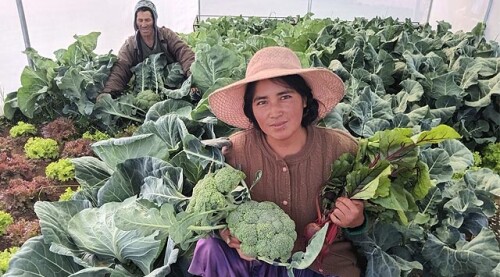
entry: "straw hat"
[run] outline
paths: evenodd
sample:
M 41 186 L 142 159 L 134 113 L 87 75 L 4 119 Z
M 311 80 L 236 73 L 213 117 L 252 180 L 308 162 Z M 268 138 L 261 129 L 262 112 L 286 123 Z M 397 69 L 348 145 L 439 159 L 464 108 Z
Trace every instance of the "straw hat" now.
M 211 111 L 214 113 L 217 118 L 230 125 L 245 129 L 251 128 L 252 124 L 244 113 L 244 96 L 247 84 L 251 82 L 282 76 L 297 74 L 303 77 L 311 89 L 313 96 L 319 103 L 318 118 L 323 118 L 342 98 L 344 94 L 344 85 L 342 81 L 338 76 L 328 69 L 324 68 L 309 68 L 303 69 L 298 58 L 293 51 L 288 48 L 282 47 L 268 47 L 260 50 L 252 57 L 248 65 L 245 78 L 227 86 L 219 89 L 212 93 L 208 98 Z

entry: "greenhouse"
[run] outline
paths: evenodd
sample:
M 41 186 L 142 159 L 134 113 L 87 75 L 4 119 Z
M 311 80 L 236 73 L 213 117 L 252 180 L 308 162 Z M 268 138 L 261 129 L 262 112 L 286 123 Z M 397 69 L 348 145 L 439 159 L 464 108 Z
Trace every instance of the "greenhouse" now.
M 117 1 L 10 0 L 2 2 L 0 31 L 5 35 L 0 54 L 0 227 L 0 276 L 390 276 L 500 276 L 500 1 L 496 0 L 375 0 L 239 1 L 201 0 L 171 1 L 149 0 Z

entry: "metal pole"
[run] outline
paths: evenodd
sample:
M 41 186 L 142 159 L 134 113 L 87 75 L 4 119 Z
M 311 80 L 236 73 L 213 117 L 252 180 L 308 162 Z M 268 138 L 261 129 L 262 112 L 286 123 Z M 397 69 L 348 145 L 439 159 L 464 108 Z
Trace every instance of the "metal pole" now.
M 486 10 L 485 15 L 483 20 L 484 21 L 482 22 L 486 24 L 488 20 L 491 10 L 493 0 L 489 0 L 487 9 Z
M 26 22 L 24 10 L 22 2 L 22 0 L 16 0 L 19 17 L 24 40 L 25 48 L 27 49 L 31 47 L 30 43 L 28 30 Z M 33 64 L 32 60 L 28 57 L 27 56 L 29 66 L 32 68 L 34 67 Z
M 312 7 L 312 0 L 308 0 L 308 5 L 307 12 L 308 14 L 311 13 Z
M 198 20 L 201 20 L 200 17 L 201 10 L 201 6 L 200 1 L 202 0 L 198 0 Z
M 426 23 L 429 23 L 431 11 L 432 11 L 433 1 L 434 0 L 430 0 L 430 3 L 428 12 L 426 20 Z

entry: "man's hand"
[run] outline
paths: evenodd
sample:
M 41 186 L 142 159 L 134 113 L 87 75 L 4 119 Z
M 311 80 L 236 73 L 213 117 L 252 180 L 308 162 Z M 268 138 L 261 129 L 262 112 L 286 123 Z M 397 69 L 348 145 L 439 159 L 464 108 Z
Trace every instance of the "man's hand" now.
M 104 95 L 110 95 L 112 97 L 110 93 L 106 92 L 102 92 L 98 94 L 96 98 L 96 102 L 99 102 L 101 98 L 102 99 L 104 97 L 106 96 Z
M 103 91 L 98 94 L 96 98 L 96 102 L 100 99 L 106 95 L 111 95 L 109 96 L 113 99 L 119 98 L 118 97 L 123 94 L 123 92 L 121 91 L 117 91 L 105 92 Z
M 358 227 L 363 224 L 364 220 L 364 202 L 360 200 L 352 200 L 348 198 L 344 197 L 339 197 L 335 203 L 335 207 L 334 211 L 330 214 L 330 218 L 333 223 L 343 228 L 353 228 Z
M 190 96 L 192 100 L 192 101 L 196 102 L 200 101 L 202 97 L 201 92 L 197 87 L 191 87 L 190 92 Z

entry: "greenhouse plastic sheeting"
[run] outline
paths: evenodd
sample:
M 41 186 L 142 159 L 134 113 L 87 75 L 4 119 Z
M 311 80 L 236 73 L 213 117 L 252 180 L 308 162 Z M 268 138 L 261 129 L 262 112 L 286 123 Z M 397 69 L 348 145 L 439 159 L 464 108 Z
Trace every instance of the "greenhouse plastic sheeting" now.
M 371 18 L 377 16 L 385 17 L 390 16 L 401 19 L 409 18 L 417 22 L 429 22 L 433 25 L 438 21 L 444 20 L 451 23 L 454 31 L 471 29 L 479 22 L 487 19 L 486 39 L 498 40 L 500 29 L 500 1 L 496 0 L 407 0 L 403 1 L 397 0 L 283 0 L 271 1 L 267 0 L 243 1 L 209 0 L 161 1 L 154 1 L 158 7 L 159 26 L 166 26 L 178 32 L 186 33 L 193 31 L 193 24 L 197 15 L 202 19 L 211 16 L 236 15 L 271 17 L 277 17 L 303 15 L 310 11 L 317 17 L 337 17 L 347 20 L 357 17 Z M 136 1 L 110 0 L 87 0 L 77 1 L 55 0 L 24 0 L 23 3 L 32 47 L 45 57 L 54 58 L 53 52 L 58 49 L 67 47 L 74 41 L 73 36 L 87 34 L 93 31 L 101 32 L 96 51 L 98 53 L 106 53 L 111 50 L 116 54 L 118 50 L 127 37 L 133 33 L 133 11 Z M 25 48 L 16 3 L 12 1 L 2 1 L 0 30 L 3 36 L 0 49 L 0 91 L 6 93 L 16 90 L 20 87 L 20 78 L 23 67 L 27 65 L 27 58 L 22 52 Z
M 136 1 L 110 0 L 90 0 L 78 1 L 56 0 L 23 0 L 26 21 L 32 47 L 45 57 L 54 58 L 53 52 L 61 48 L 67 48 L 74 40 L 73 35 L 83 35 L 95 31 L 101 32 L 95 53 L 106 53 L 112 50 L 116 54 L 126 38 L 134 33 L 133 22 L 133 12 Z M 27 64 L 27 58 L 22 52 L 25 48 L 15 0 L 2 1 L 0 12 L 2 41 L 0 48 L 0 87 L 6 93 L 16 90 L 20 87 L 20 78 L 22 70 Z M 154 1 L 157 7 L 159 16 L 158 21 L 159 26 L 167 26 L 178 32 L 190 32 L 193 28 L 193 24 L 197 11 L 197 2 L 193 0 L 183 1 Z

